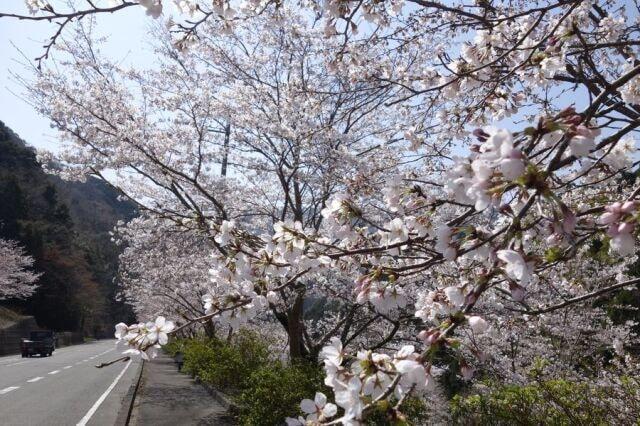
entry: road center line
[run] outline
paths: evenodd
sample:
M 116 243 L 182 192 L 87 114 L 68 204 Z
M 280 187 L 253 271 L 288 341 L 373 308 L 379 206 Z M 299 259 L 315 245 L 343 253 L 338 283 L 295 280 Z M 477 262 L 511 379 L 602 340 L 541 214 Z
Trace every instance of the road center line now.
M 64 370 L 72 368 L 72 366 L 68 365 L 70 366 L 66 366 L 62 369 L 66 369 Z
M 85 426 L 87 423 L 95 413 L 99 407 L 104 401 L 113 389 L 124 374 L 132 362 L 132 360 L 129 360 L 123 369 L 118 375 L 107 389 L 99 398 L 89 410 L 82 419 L 78 422 L 76 426 Z
M 5 394 L 14 390 L 19 389 L 19 386 L 15 386 L 11 387 L 8 387 L 1 390 L 0 391 L 0 395 L 3 394 Z
M 55 370 L 53 371 L 48 373 L 48 374 L 53 375 L 54 375 L 60 372 L 60 370 Z
M 43 379 L 43 377 L 36 377 L 34 378 L 33 378 L 29 380 L 27 380 L 27 382 L 32 383 L 36 382 Z

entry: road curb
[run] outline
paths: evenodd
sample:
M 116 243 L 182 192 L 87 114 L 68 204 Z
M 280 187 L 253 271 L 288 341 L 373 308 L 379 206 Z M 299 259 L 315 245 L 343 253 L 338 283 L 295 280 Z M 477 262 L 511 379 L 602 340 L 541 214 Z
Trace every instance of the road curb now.
M 237 410 L 237 405 L 225 394 L 221 392 L 215 388 L 211 385 L 203 381 L 197 375 L 192 375 L 192 376 L 196 383 L 205 388 L 207 391 L 213 398 L 215 400 L 228 411 L 232 411 Z M 178 367 L 178 372 L 185 374 L 182 370 L 183 362 L 182 356 L 175 355 L 171 358 L 173 358 Z
M 141 361 L 138 365 L 137 379 L 132 383 L 123 400 L 122 405 L 117 417 L 115 425 L 119 426 L 126 426 L 129 424 L 135 401 L 142 379 L 144 368 L 145 361 L 141 359 Z
M 211 396 L 227 410 L 233 411 L 237 409 L 237 405 L 226 395 L 216 389 L 212 386 L 204 382 L 196 377 L 195 379 L 197 383 L 204 387 Z

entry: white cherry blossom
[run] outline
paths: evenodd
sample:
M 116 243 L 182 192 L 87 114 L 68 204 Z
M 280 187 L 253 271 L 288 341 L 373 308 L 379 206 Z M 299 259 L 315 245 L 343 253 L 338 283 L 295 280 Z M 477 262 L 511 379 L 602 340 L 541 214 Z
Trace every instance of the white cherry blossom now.
M 306 399 L 302 399 L 300 406 L 303 412 L 307 414 L 306 420 L 309 421 L 325 420 L 337 415 L 337 406 L 331 403 L 327 403 L 327 398 L 322 392 L 316 392 L 314 400 Z
M 517 281 L 520 285 L 525 286 L 529 283 L 532 275 L 532 263 L 525 261 L 521 254 L 513 250 L 500 250 L 496 252 L 498 259 L 504 262 L 506 274 L 511 278 Z

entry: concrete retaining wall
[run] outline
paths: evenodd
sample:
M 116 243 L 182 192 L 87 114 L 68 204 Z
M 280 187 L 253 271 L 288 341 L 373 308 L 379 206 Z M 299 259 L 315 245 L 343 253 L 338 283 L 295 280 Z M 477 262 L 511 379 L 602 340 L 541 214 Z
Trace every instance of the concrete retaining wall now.
M 67 346 L 84 343 L 84 335 L 80 332 L 56 332 L 57 340 L 57 347 Z
M 0 355 L 6 355 L 20 353 L 20 343 L 22 338 L 29 336 L 30 331 L 40 330 L 36 323 L 35 319 L 32 317 L 28 317 L 8 327 L 0 330 Z
M 33 317 L 27 317 L 6 328 L 0 330 L 0 356 L 20 353 L 20 343 L 22 338 L 27 337 L 31 331 L 42 330 L 37 324 Z M 77 344 L 83 343 L 84 339 L 81 332 L 57 332 L 57 347 L 67 346 Z

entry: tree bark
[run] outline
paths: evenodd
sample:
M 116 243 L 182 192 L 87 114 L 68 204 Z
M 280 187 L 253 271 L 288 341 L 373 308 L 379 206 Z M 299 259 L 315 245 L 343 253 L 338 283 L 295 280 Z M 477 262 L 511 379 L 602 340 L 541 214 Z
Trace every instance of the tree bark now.
M 229 152 L 230 132 L 230 123 L 225 126 L 223 153 L 221 168 L 221 175 L 226 177 L 227 173 L 228 157 Z
M 303 335 L 303 312 L 304 292 L 304 288 L 296 288 L 297 292 L 293 304 L 287 313 L 287 321 L 289 341 L 290 356 L 291 360 L 300 359 L 305 357 L 309 354 L 304 344 Z

